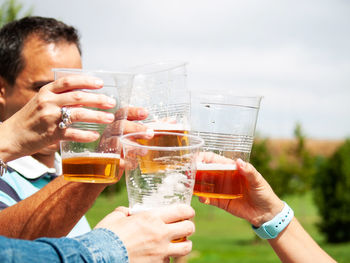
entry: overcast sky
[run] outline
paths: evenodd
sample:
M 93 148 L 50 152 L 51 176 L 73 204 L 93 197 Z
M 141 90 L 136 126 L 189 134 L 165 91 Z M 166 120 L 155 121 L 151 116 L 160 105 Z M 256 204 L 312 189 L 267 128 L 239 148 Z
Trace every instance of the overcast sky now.
M 188 85 L 191 90 L 232 90 L 239 94 L 255 94 L 264 96 L 256 130 L 262 135 L 273 137 L 292 137 L 296 122 L 300 122 L 307 137 L 335 139 L 350 136 L 350 1 L 344 0 L 214 0 L 72 0 L 24 0 L 25 7 L 33 6 L 35 15 L 55 17 L 76 27 L 81 32 L 84 68 L 114 70 L 123 67 L 170 59 L 188 61 Z

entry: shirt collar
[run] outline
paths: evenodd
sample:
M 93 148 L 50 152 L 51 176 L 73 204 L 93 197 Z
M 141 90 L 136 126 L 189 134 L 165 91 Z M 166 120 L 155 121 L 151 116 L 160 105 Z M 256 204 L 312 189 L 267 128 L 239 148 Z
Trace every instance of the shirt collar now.
M 49 168 L 45 165 L 30 156 L 25 156 L 9 162 L 7 164 L 8 166 L 19 173 L 24 177 L 27 179 L 31 180 L 36 179 L 48 173 L 51 174 L 55 174 L 60 175 L 61 173 L 61 159 L 58 153 L 56 153 L 55 156 L 55 162 L 54 167 L 56 168 Z

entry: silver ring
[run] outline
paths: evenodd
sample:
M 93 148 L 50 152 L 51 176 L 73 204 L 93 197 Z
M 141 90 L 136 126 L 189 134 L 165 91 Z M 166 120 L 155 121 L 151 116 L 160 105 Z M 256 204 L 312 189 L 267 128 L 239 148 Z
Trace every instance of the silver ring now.
M 58 127 L 61 129 L 65 129 L 72 123 L 71 118 L 71 113 L 70 109 L 66 107 L 62 107 L 61 110 L 61 117 L 62 121 L 59 123 Z

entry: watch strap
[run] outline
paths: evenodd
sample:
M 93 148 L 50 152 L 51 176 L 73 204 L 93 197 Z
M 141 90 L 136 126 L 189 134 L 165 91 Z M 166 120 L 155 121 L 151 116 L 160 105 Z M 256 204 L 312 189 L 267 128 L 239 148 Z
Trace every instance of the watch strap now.
M 259 227 L 258 228 L 253 226 L 252 227 L 255 232 L 260 238 L 265 239 L 272 239 L 277 237 L 290 222 L 294 216 L 294 212 L 293 211 L 288 205 L 285 201 L 284 203 L 284 207 L 281 212 L 277 214 L 274 218 L 267 222 L 266 222 Z

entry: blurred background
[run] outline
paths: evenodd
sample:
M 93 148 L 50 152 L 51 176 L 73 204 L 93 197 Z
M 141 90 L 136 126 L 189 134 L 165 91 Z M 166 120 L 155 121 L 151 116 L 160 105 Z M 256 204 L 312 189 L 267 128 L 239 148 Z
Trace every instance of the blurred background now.
M 165 0 L 130 1 L 110 0 L 91 1 L 87 0 L 19 0 L 23 5 L 23 11 L 32 8 L 32 14 L 57 18 L 76 27 L 80 31 L 82 42 L 84 68 L 93 69 L 106 69 L 113 70 L 129 66 L 170 59 L 188 61 L 188 84 L 191 89 L 233 90 L 239 94 L 258 94 L 264 96 L 258 123 L 257 130 L 263 135 L 277 137 L 292 137 L 296 121 L 300 122 L 307 135 L 314 138 L 328 139 L 341 138 L 350 135 L 349 112 L 350 84 L 350 3 L 345 0 L 334 1 L 330 0 L 287 1 L 269 0 L 262 1 L 256 0 L 179 0 L 175 1 Z
M 188 84 L 190 89 L 198 91 L 212 89 L 219 91 L 231 90 L 240 95 L 264 95 L 257 124 L 257 134 L 252 153 L 251 161 L 269 182 L 280 197 L 284 199 L 295 209 L 296 215 L 309 232 L 323 248 L 340 262 L 350 262 L 350 141 L 346 139 L 350 134 L 350 2 L 345 0 L 293 0 L 280 1 L 274 0 L 176 0 L 153 0 L 141 1 L 101 0 L 97 1 L 83 0 L 0 0 L 0 24 L 29 14 L 56 18 L 77 28 L 81 36 L 84 68 L 114 70 L 161 60 L 179 60 L 188 62 Z M 192 200 L 197 213 L 196 218 L 197 233 L 193 236 L 194 252 L 183 262 L 279 262 L 266 242 L 257 239 L 246 222 L 232 217 L 217 209 L 200 204 L 196 198 Z M 117 205 L 128 205 L 123 181 L 114 186 L 106 189 L 88 214 L 91 225 L 95 224 Z

